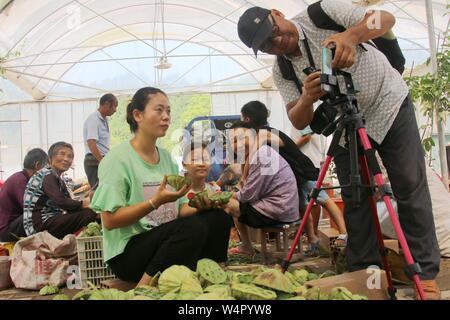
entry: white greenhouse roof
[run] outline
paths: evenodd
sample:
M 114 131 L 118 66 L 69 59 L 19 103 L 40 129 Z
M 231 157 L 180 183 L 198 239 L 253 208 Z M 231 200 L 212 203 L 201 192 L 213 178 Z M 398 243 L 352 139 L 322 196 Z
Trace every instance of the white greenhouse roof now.
M 119 1 L 95 0 L 2 0 L 0 4 L 0 56 L 7 56 L 7 60 L 2 65 L 6 70 L 5 79 L 0 79 L 0 101 L 76 99 L 94 97 L 106 92 L 131 93 L 143 86 L 150 85 L 157 86 L 168 92 L 210 92 L 260 90 L 265 88 L 271 75 L 272 57 L 260 55 L 259 59 L 255 59 L 250 49 L 240 42 L 236 29 L 236 24 L 241 14 L 248 8 L 254 5 L 278 9 L 290 17 L 305 9 L 307 5 L 316 1 L 286 0 L 250 0 L 123 0 Z M 429 55 L 429 49 L 425 5 L 425 0 L 406 1 L 398 0 L 387 0 L 379 7 L 393 13 L 398 20 L 394 30 L 406 55 L 408 65 L 423 63 Z M 448 27 L 448 16 L 444 16 L 449 0 L 432 0 L 437 40 Z M 164 56 L 172 67 L 166 69 L 154 68 Z

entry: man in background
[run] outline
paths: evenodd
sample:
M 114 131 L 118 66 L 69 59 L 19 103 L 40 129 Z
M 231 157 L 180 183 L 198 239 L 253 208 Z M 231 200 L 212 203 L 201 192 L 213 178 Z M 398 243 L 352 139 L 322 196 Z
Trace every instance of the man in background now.
M 112 94 L 108 93 L 101 97 L 100 101 L 100 105 L 97 111 L 91 114 L 85 121 L 83 129 L 83 134 L 85 145 L 85 151 L 86 153 L 84 161 L 84 167 L 90 186 L 94 190 L 98 183 L 98 167 L 100 162 L 109 150 L 110 146 L 110 132 L 107 118 L 113 115 L 116 111 L 118 104 L 117 98 Z

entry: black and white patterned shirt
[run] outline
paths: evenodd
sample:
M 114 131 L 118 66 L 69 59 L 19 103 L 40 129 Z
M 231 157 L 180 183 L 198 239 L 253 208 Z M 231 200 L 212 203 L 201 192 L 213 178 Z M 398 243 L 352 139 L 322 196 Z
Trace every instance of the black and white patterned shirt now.
M 360 91 L 356 96 L 359 108 L 366 122 L 367 134 L 379 144 L 383 141 L 397 114 L 403 101 L 408 96 L 408 88 L 401 76 L 390 64 L 385 55 L 370 45 L 364 44 L 366 52 L 358 46 L 354 66 L 342 70 L 351 73 L 354 83 L 359 86 Z M 307 55 L 303 40 L 305 34 L 317 68 L 320 68 L 322 44 L 326 38 L 337 32 L 317 28 L 309 17 L 306 10 L 290 20 L 298 27 L 300 37 L 299 46 L 302 53 L 301 57 L 287 58 L 291 60 L 298 78 L 304 81 L 307 76 L 301 71 L 309 66 Z M 366 8 L 354 7 L 336 0 L 324 0 L 320 3 L 324 11 L 337 23 L 347 29 L 359 23 L 365 16 Z M 283 79 L 276 60 L 273 67 L 273 80 L 286 104 L 299 98 L 299 93 L 293 81 Z
M 42 169 L 30 178 L 25 190 L 24 199 L 23 223 L 25 231 L 28 236 L 40 231 L 40 229 L 47 220 L 58 215 L 62 214 L 66 211 L 70 212 L 82 208 L 82 202 L 71 199 L 70 195 L 65 184 L 57 173 L 51 168 L 47 167 Z

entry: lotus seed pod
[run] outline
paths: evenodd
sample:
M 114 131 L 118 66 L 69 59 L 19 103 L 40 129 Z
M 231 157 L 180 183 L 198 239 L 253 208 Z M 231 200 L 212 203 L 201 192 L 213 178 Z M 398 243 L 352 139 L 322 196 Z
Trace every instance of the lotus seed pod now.
M 165 270 L 164 271 L 159 278 L 158 285 L 160 290 L 162 294 L 166 294 L 174 290 L 179 291 L 190 291 L 194 292 L 203 293 L 202 287 L 199 282 L 194 273 L 188 268 L 184 266 L 177 265 L 173 265 Z
M 231 288 L 229 285 L 221 284 L 216 284 L 218 285 L 213 285 L 209 286 L 206 288 L 204 290 L 205 293 L 216 293 L 220 295 L 232 296 L 231 295 Z
M 209 199 L 214 202 L 218 202 L 222 204 L 227 204 L 233 195 L 233 192 L 218 192 L 220 193 L 216 193 L 209 196 Z
M 133 290 L 134 295 L 139 296 L 145 296 L 151 298 L 151 299 L 156 300 L 160 299 L 163 295 L 157 288 L 149 286 L 141 286 Z
M 59 288 L 56 286 L 47 285 L 40 289 L 39 294 L 40 295 L 42 296 L 49 295 L 57 294 L 59 292 Z
M 251 284 L 233 284 L 231 288 L 233 297 L 239 300 L 275 300 L 277 296 L 275 292 L 271 290 L 267 290 L 256 286 Z
M 64 294 L 59 294 L 55 296 L 52 300 L 71 300 L 70 297 Z
M 285 272 L 284 275 L 290 280 L 291 284 L 295 287 L 301 286 L 301 285 L 297 280 L 294 275 L 290 272 Z
M 300 270 L 296 270 L 294 271 L 294 275 L 297 281 L 298 282 L 303 285 L 308 279 L 308 274 L 309 274 L 307 270 L 301 269 Z
M 280 271 L 276 269 L 270 269 L 261 273 L 254 279 L 253 283 L 257 285 L 284 292 L 289 293 L 294 293 L 294 287 L 288 278 Z
M 179 190 L 185 185 L 189 185 L 191 182 L 189 178 L 187 178 L 177 175 L 169 175 L 168 174 L 167 179 L 168 184 L 176 190 L 178 191 Z
M 313 273 L 309 273 L 308 276 L 308 281 L 310 281 L 314 280 L 319 279 L 319 276 L 317 274 Z
M 227 275 L 218 264 L 214 261 L 210 259 L 205 258 L 197 261 L 197 272 L 201 278 L 201 279 L 205 279 L 208 283 L 214 284 L 218 284 L 225 283 L 227 279 Z

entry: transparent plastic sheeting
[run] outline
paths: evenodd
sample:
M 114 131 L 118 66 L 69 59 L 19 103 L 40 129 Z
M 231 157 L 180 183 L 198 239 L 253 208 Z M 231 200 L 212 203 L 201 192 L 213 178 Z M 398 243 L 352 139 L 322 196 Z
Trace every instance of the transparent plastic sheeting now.
M 129 93 L 145 85 L 155 85 L 169 92 L 211 92 L 244 91 L 273 88 L 270 81 L 272 57 L 262 55 L 256 60 L 251 50 L 241 43 L 237 35 L 236 24 L 241 14 L 252 5 L 278 9 L 290 17 L 303 10 L 314 1 L 288 0 L 279 1 L 261 0 L 246 1 L 238 0 L 126 0 L 118 1 L 96 0 L 12 0 L 0 12 L 0 56 L 6 56 L 7 60 L 1 65 L 6 68 L 5 80 L 0 81 L 0 101 L 78 99 L 95 97 L 104 92 Z M 379 7 L 393 13 L 397 19 L 395 30 L 407 59 L 408 66 L 422 64 L 429 55 L 425 6 L 425 0 L 405 1 L 387 0 Z M 433 0 L 435 29 L 437 38 L 448 26 L 448 16 L 442 16 L 446 11 L 447 0 Z

